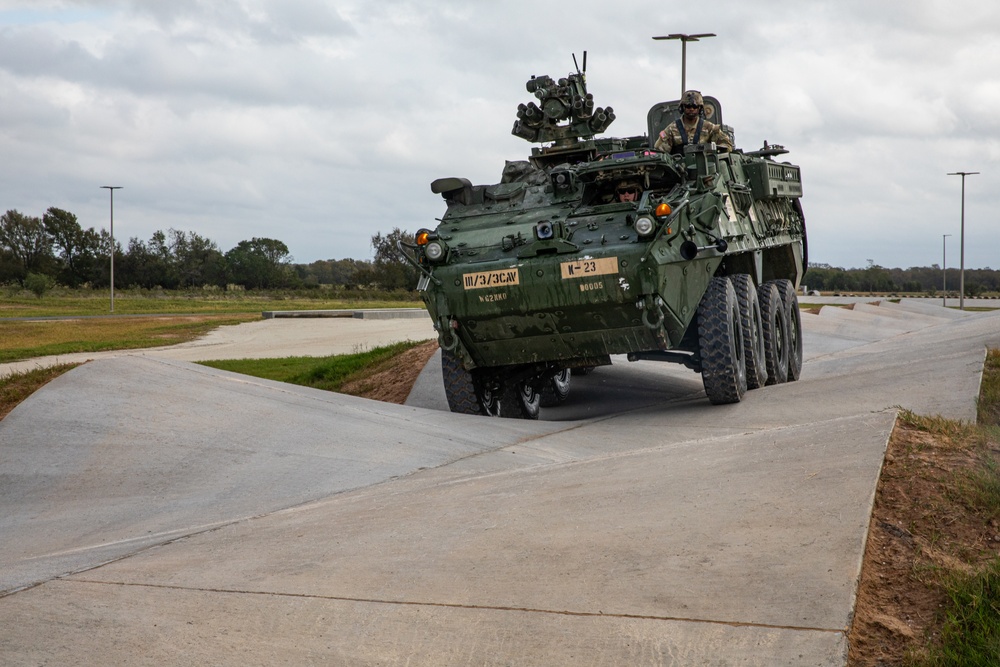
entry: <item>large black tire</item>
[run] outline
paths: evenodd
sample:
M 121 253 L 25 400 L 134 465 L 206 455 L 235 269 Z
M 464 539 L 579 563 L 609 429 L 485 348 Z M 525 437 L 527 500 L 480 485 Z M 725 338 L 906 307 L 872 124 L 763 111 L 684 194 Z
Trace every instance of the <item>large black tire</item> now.
M 476 382 L 476 388 L 481 414 L 493 417 L 504 417 L 502 407 L 504 403 L 503 391 L 504 387 L 498 383 L 486 378 L 478 378 Z
M 789 324 L 787 310 L 784 306 L 776 281 L 769 281 L 760 286 L 758 295 L 761 309 L 764 338 L 765 358 L 765 364 L 768 376 L 766 385 L 780 384 L 787 381 L 789 364 L 788 334 Z
M 567 398 L 570 392 L 571 378 L 571 371 L 568 369 L 563 369 L 546 380 L 541 392 L 541 407 L 553 407 L 562 404 Z
M 538 419 L 539 415 L 541 400 L 541 392 L 537 391 L 530 383 L 523 382 L 521 383 L 513 383 L 511 388 L 514 395 L 515 400 L 513 404 L 515 414 L 506 415 L 514 418 L 531 419 Z
M 506 418 L 537 419 L 539 414 L 541 394 L 525 382 L 503 382 L 497 378 L 489 376 L 484 376 L 476 380 L 477 391 L 481 413 L 488 416 Z
M 713 404 L 738 403 L 747 390 L 745 359 L 739 304 L 732 282 L 724 277 L 713 277 L 702 299 L 698 311 L 698 325 L 703 384 L 709 399 Z
M 441 358 L 444 388 L 450 410 L 457 413 L 478 415 L 482 413 L 472 374 L 461 366 L 459 359 L 452 351 L 441 349 Z
M 786 311 L 789 324 L 788 333 L 788 373 L 787 377 L 789 382 L 796 381 L 800 379 L 803 359 L 803 343 L 801 325 L 801 314 L 798 303 L 797 294 L 791 281 L 784 279 L 775 281 L 784 307 Z
M 747 274 L 737 274 L 729 277 L 734 287 L 739 305 L 745 357 L 747 388 L 752 390 L 764 386 L 767 378 L 761 310 L 759 302 L 757 289 L 751 277 Z

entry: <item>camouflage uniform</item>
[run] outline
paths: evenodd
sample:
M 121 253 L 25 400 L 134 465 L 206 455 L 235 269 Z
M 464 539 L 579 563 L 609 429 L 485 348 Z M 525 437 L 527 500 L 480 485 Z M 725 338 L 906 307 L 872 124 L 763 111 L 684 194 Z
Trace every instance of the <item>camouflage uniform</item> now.
M 672 122 L 662 131 L 654 145 L 655 149 L 667 152 L 671 152 L 675 149 L 688 143 L 695 144 L 714 142 L 718 147 L 733 151 L 732 142 L 719 125 L 704 120 L 700 137 L 694 137 L 697 127 L 697 122 L 689 125 L 681 120 L 687 135 L 687 141 L 682 139 L 676 122 Z
M 670 123 L 660 133 L 654 145 L 655 149 L 667 152 L 672 152 L 685 144 L 699 144 L 713 142 L 719 147 L 730 151 L 734 148 L 732 142 L 720 126 L 703 119 L 704 105 L 703 98 L 700 92 L 692 90 L 685 92 L 682 96 L 681 104 L 696 105 L 701 109 L 698 117 L 690 120 L 683 112 L 681 118 Z M 684 128 L 683 136 L 679 126 Z

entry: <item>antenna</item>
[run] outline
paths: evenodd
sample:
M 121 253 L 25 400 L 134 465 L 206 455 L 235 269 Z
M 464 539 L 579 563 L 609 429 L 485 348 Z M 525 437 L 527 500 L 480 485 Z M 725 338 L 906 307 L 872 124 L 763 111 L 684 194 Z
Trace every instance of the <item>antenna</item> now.
M 572 54 L 574 65 L 578 75 L 582 74 L 581 73 L 581 72 L 575 53 Z

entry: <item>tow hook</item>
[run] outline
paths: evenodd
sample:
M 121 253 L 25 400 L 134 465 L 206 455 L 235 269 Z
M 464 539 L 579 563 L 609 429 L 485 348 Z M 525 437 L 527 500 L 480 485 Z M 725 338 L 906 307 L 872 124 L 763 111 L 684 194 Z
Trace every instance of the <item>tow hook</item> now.
M 661 327 L 664 321 L 664 314 L 662 308 L 665 304 L 659 296 L 646 295 L 642 302 L 642 322 L 648 328 L 655 331 Z

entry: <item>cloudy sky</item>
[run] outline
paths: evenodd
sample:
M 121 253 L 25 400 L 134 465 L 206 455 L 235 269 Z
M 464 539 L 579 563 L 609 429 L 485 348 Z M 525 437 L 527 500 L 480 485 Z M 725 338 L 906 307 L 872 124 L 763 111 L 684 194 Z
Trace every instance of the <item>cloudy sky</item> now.
M 979 171 L 966 180 L 966 268 L 1000 267 L 1000 5 L 986 0 L 900 0 L 862 1 L 720 0 L 716 2 L 496 0 L 0 0 L 0 208 L 39 216 L 51 205 L 74 212 L 84 227 L 108 227 L 108 185 L 123 186 L 115 195 L 115 237 L 148 240 L 155 230 L 194 231 L 215 241 L 223 252 L 254 236 L 285 241 L 296 261 L 371 257 L 370 238 L 375 232 L 433 226 L 444 205 L 428 184 L 441 176 L 463 176 L 478 184 L 498 182 L 505 159 L 525 159 L 532 145 L 510 134 L 517 104 L 533 99 L 523 86 L 530 74 L 563 76 L 573 70 L 572 53 L 588 52 L 588 85 L 599 106 L 613 106 L 618 117 L 607 135 L 644 135 L 647 109 L 680 93 L 681 44 L 650 39 L 654 34 L 715 32 L 718 36 L 688 45 L 688 84 L 720 99 L 739 146 L 752 151 L 765 140 L 788 147 L 787 159 L 802 166 L 811 261 L 844 267 L 939 265 L 947 233 L 947 265 L 959 266 L 961 179 L 947 172 Z

